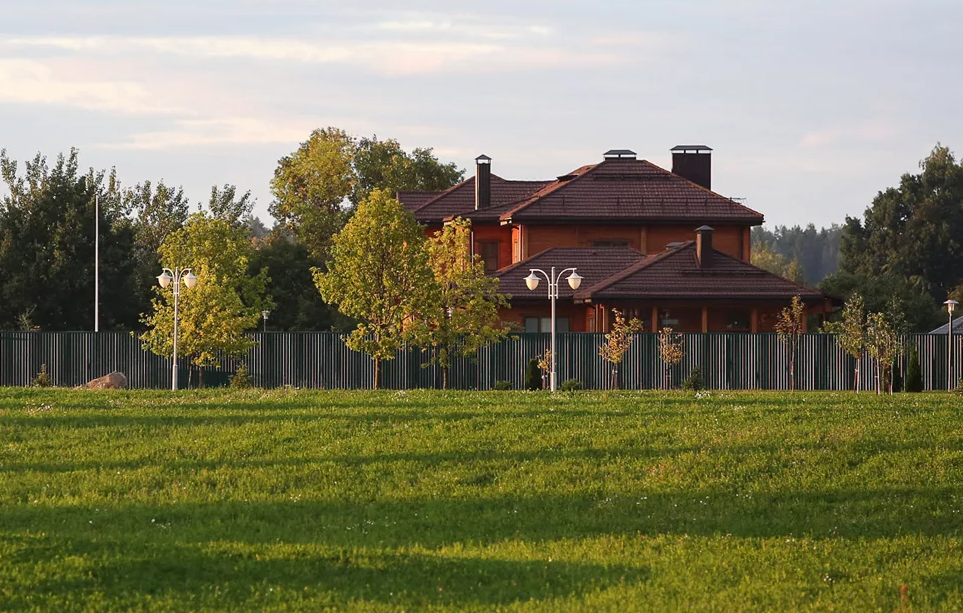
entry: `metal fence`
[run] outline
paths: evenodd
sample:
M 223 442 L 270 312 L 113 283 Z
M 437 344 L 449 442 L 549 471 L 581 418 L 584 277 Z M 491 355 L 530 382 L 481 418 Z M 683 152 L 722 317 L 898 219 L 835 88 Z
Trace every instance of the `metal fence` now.
M 131 388 L 162 388 L 170 386 L 170 360 L 145 351 L 136 336 L 123 332 L 0 332 L 0 386 L 28 386 L 44 365 L 55 385 L 76 386 L 117 369 L 126 374 Z M 682 363 L 668 370 L 659 357 L 657 334 L 639 334 L 618 371 L 619 388 L 628 389 L 653 389 L 679 385 L 694 368 L 700 368 L 704 385 L 710 389 L 789 389 L 789 348 L 774 334 L 715 333 L 682 335 L 685 353 Z M 217 366 L 205 369 L 204 382 L 207 386 L 225 385 L 240 363 L 246 364 L 255 384 L 264 387 L 363 389 L 372 387 L 373 362 L 364 354 L 348 350 L 338 332 L 259 332 L 250 334 L 256 344 L 240 359 L 223 358 Z M 456 360 L 449 371 L 449 388 L 491 390 L 497 381 L 509 381 L 516 390 L 523 386 L 526 364 L 551 345 L 548 334 L 514 334 L 504 341 L 480 351 L 476 357 Z M 854 388 L 854 359 L 839 348 L 835 335 L 810 334 L 801 336 L 796 363 L 796 386 L 804 390 L 845 390 Z M 573 333 L 558 335 L 558 382 L 576 378 L 587 389 L 604 389 L 610 386 L 612 367 L 598 356 L 603 334 Z M 925 389 L 947 389 L 949 381 L 959 380 L 963 336 L 954 336 L 955 373 L 948 374 L 948 335 L 909 335 L 904 347 L 918 347 Z M 430 363 L 429 352 L 413 347 L 399 351 L 395 359 L 382 363 L 382 387 L 400 389 L 441 387 L 442 372 Z M 873 361 L 865 356 L 860 363 L 861 389 L 873 389 L 875 372 Z M 187 361 L 180 361 L 179 386 L 188 386 Z M 905 360 L 899 360 L 898 371 L 905 373 Z

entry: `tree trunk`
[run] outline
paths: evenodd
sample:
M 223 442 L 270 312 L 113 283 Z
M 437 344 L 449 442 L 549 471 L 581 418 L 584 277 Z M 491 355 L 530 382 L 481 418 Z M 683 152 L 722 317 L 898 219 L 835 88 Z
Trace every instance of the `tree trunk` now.
M 204 387 L 203 381 L 204 367 L 199 365 L 198 370 L 198 387 L 199 389 Z
M 795 369 L 796 349 L 794 345 L 790 350 L 790 391 L 793 392 L 795 391 Z
M 379 389 L 380 381 L 380 366 L 381 358 L 374 358 L 374 366 L 373 389 Z
M 859 394 L 860 388 L 860 376 L 859 359 L 857 356 L 854 369 L 854 392 Z
M 613 366 L 611 376 L 611 389 L 618 389 L 618 371 L 617 367 Z
M 448 386 L 448 382 L 449 366 L 442 366 L 442 389 L 447 391 Z

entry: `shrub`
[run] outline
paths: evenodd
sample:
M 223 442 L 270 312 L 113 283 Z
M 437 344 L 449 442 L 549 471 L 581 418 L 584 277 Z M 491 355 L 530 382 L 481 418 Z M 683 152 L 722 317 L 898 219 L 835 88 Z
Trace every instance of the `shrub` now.
M 963 396 L 963 379 L 962 377 L 959 381 L 957 386 L 955 390 L 955 394 L 959 396 Z
M 532 391 L 537 391 L 542 390 L 542 383 L 541 370 L 539 367 L 539 360 L 534 358 L 529 361 L 525 375 L 525 389 Z
M 569 379 L 561 383 L 560 390 L 564 392 L 572 392 L 577 391 L 582 389 L 582 385 L 580 381 L 576 379 Z
M 694 367 L 682 385 L 682 389 L 688 391 L 699 391 L 704 389 L 704 385 L 701 370 L 699 367 Z
M 509 381 L 503 380 L 499 380 L 495 382 L 494 389 L 498 391 L 508 391 L 513 389 L 513 384 Z
M 246 365 L 242 363 L 238 367 L 234 375 L 230 377 L 229 384 L 231 388 L 248 388 L 253 387 L 253 381 Z
M 918 393 L 923 391 L 923 382 L 921 369 L 918 351 L 915 347 L 911 347 L 907 366 L 904 390 L 908 392 Z
M 33 379 L 32 384 L 33 387 L 52 387 L 52 381 L 47 371 L 46 365 L 42 363 L 41 369 L 36 378 Z

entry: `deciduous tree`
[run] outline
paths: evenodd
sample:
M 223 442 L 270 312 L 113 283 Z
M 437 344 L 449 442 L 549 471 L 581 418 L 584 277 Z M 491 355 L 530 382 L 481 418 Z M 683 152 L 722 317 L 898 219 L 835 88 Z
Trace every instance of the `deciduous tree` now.
M 274 306 L 264 291 L 268 279 L 265 270 L 253 276 L 248 274 L 248 260 L 251 255 L 252 247 L 241 226 L 203 213 L 195 213 L 184 227 L 170 234 L 160 248 L 161 264 L 167 268 L 190 267 L 198 278 L 196 287 L 180 291 L 178 350 L 183 355 L 190 356 L 191 363 L 200 369 L 199 383 L 203 385 L 203 368 L 216 363 L 219 354 L 240 355 L 252 346 L 253 341 L 243 333 L 256 327 L 262 310 Z M 144 315 L 143 322 L 149 329 L 142 337 L 147 348 L 159 355 L 171 355 L 173 334 L 173 292 L 156 286 L 152 313 Z
M 800 296 L 794 296 L 790 304 L 781 311 L 774 327 L 781 342 L 785 343 L 789 349 L 790 390 L 794 392 L 796 388 L 795 375 L 795 368 L 799 342 L 804 326 L 805 308 Z
M 860 364 L 866 345 L 866 314 L 865 305 L 861 295 L 854 292 L 845 303 L 840 322 L 827 322 L 824 327 L 824 331 L 831 334 L 837 334 L 839 346 L 855 359 L 854 374 L 854 391 L 859 392 L 860 380 Z
M 431 308 L 433 278 L 424 244 L 423 229 L 389 192 L 375 189 L 368 198 L 360 203 L 350 222 L 334 238 L 327 270 L 313 269 L 315 283 L 325 301 L 336 304 L 342 313 L 361 322 L 346 340 L 351 349 L 368 353 L 375 362 L 374 388 L 380 387 L 381 361 L 393 359 L 396 352 L 413 333 L 415 322 Z
M 503 339 L 510 329 L 499 318 L 499 309 L 509 307 L 508 298 L 498 293 L 498 279 L 485 276 L 484 263 L 479 255 L 471 253 L 471 222 L 458 218 L 446 225 L 441 232 L 435 233 L 426 243 L 428 262 L 434 277 L 433 287 L 422 289 L 434 293 L 427 310 L 422 311 L 417 342 L 423 346 L 432 348 L 431 363 L 436 364 L 442 369 L 442 387 L 447 390 L 449 370 L 453 356 L 474 356 L 482 348 Z
M 683 338 L 679 335 L 670 327 L 664 327 L 659 332 L 658 342 L 659 346 L 659 354 L 664 366 L 664 389 L 670 389 L 672 381 L 672 369 L 682 362 L 685 354 Z
M 610 331 L 604 335 L 605 341 L 599 347 L 599 356 L 611 365 L 610 383 L 611 389 L 618 389 L 618 368 L 635 339 L 635 335 L 644 328 L 642 324 L 636 317 L 628 321 L 621 311 L 614 308 L 612 312 L 614 319 Z

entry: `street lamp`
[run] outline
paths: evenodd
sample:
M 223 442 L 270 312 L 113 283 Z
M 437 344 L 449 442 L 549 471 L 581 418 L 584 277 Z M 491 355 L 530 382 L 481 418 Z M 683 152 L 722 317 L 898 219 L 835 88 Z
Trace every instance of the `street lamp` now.
M 959 302 L 953 299 L 949 299 L 943 303 L 947 308 L 949 318 L 948 327 L 948 389 L 954 389 L 953 372 L 953 313 Z
M 190 268 L 181 268 L 175 267 L 173 271 L 168 268 L 163 268 L 162 274 L 157 277 L 160 286 L 165 289 L 173 282 L 174 310 L 173 347 L 172 370 L 172 390 L 176 391 L 178 389 L 177 382 L 177 352 L 178 330 L 178 305 L 180 292 L 181 282 L 189 289 L 195 287 L 198 278 L 193 274 Z
M 530 269 L 530 274 L 524 279 L 529 290 L 534 290 L 538 287 L 540 280 L 536 273 L 540 273 L 549 282 L 548 293 L 551 304 L 551 338 L 550 361 L 550 388 L 553 393 L 557 390 L 556 382 L 556 302 L 559 292 L 559 283 L 561 276 L 567 272 L 572 272 L 567 279 L 569 286 L 574 290 L 578 289 L 583 278 L 577 274 L 575 267 L 565 269 L 556 274 L 556 269 L 552 266 L 550 274 L 540 269 Z
M 270 312 L 269 310 L 262 310 L 261 314 L 263 319 L 263 331 L 266 332 L 266 328 L 267 322 Z

